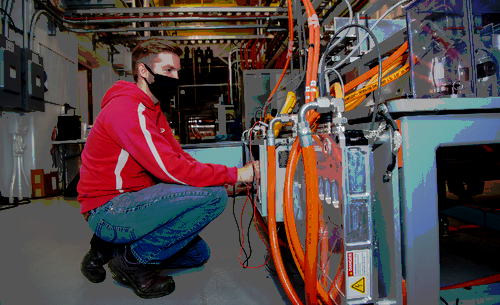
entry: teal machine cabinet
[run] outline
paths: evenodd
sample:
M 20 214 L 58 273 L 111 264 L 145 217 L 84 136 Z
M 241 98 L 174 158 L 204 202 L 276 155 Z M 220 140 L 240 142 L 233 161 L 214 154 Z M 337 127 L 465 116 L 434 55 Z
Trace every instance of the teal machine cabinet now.
M 189 154 L 198 161 L 204 163 L 221 164 L 230 167 L 241 167 L 245 165 L 248 154 L 248 150 L 243 142 L 217 142 L 215 143 L 208 143 L 192 144 L 182 145 L 182 148 Z

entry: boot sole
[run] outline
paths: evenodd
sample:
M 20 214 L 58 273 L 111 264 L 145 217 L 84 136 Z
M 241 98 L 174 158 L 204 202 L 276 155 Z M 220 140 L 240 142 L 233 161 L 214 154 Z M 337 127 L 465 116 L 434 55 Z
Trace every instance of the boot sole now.
M 127 274 L 122 273 L 118 270 L 112 270 L 112 268 L 110 268 L 110 272 L 111 272 L 113 276 L 112 278 L 121 284 L 129 287 L 133 289 L 134 293 L 138 296 L 145 299 L 149 299 L 161 297 L 171 294 L 175 289 L 175 283 L 171 277 L 171 280 L 172 285 L 169 290 L 157 292 L 155 293 L 145 293 L 140 291 L 139 289 L 132 280 L 128 278 Z
M 87 275 L 86 272 L 86 268 L 85 270 L 82 266 L 81 270 L 82 274 L 86 277 L 86 279 L 93 283 L 100 283 L 104 282 L 106 278 L 106 274 L 104 273 L 104 275 L 98 279 L 94 279 Z M 105 272 L 105 270 L 103 271 Z
M 106 270 L 102 267 L 101 266 L 102 270 L 98 270 L 101 274 L 98 279 L 94 279 L 88 274 L 90 273 L 88 269 L 84 267 L 84 265 L 82 261 L 80 268 L 82 273 L 87 279 L 88 280 L 93 283 L 99 283 L 103 282 L 106 278 Z M 92 269 L 95 270 L 97 269 Z

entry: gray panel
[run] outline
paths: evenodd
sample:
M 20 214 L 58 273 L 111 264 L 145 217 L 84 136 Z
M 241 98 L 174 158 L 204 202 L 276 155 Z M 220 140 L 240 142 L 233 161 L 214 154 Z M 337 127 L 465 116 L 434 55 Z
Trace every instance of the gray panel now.
M 0 107 L 11 108 L 22 108 L 21 87 L 21 53 L 20 48 L 11 41 L 7 40 L 4 36 L 0 35 Z
M 406 269 L 406 274 L 408 305 L 439 304 L 440 281 L 439 258 L 439 231 L 438 226 L 436 152 L 438 146 L 453 145 L 493 143 L 500 143 L 500 114 L 464 114 L 462 115 L 454 115 L 410 117 L 401 118 L 403 141 L 403 179 L 402 183 L 404 215 L 404 235 L 405 253 L 404 262 Z

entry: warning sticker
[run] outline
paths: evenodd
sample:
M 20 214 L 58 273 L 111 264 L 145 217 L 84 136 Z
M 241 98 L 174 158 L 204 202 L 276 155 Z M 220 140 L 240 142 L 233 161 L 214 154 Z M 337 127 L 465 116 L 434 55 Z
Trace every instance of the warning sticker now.
M 365 293 L 365 277 L 363 277 L 360 279 L 352 285 L 351 284 L 351 288 L 363 294 Z
M 346 272 L 347 288 L 347 298 L 350 299 L 370 296 L 370 290 L 371 268 L 372 261 L 371 256 L 371 250 L 361 250 L 347 251 Z
M 348 252 L 348 275 L 349 277 L 367 274 L 368 270 L 367 269 L 369 265 L 368 264 L 369 254 L 368 250 L 364 251 L 356 251 Z

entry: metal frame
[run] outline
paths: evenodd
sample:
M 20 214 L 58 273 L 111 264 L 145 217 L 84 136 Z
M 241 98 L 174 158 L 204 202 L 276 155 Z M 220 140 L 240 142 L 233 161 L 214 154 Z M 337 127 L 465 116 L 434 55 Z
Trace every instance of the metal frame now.
M 125 8 L 127 9 L 119 8 L 95 9 L 87 9 L 67 10 L 67 13 L 82 14 L 82 15 L 95 14 L 145 14 L 156 13 L 191 14 L 201 14 L 206 13 L 221 14 L 225 13 L 229 14 L 236 13 L 254 13 L 259 14 L 264 13 L 273 14 L 287 14 L 287 9 L 279 7 L 249 7 L 245 6 L 229 7 L 208 7 L 159 7 L 137 8 Z
M 408 305 L 433 304 L 438 304 L 440 288 L 438 206 L 436 158 L 436 149 L 441 146 L 454 146 L 472 144 L 479 144 L 500 143 L 500 133 L 497 128 L 500 124 L 500 113 L 485 113 L 492 111 L 500 112 L 500 98 L 488 98 L 460 99 L 419 99 L 394 101 L 388 105 L 394 116 L 401 115 L 401 132 L 403 136 L 403 166 L 401 172 L 401 198 L 403 213 L 403 230 L 405 254 L 403 258 L 406 274 Z M 468 111 L 469 113 L 441 115 L 441 111 Z

